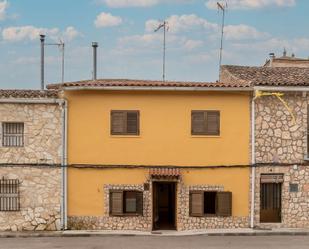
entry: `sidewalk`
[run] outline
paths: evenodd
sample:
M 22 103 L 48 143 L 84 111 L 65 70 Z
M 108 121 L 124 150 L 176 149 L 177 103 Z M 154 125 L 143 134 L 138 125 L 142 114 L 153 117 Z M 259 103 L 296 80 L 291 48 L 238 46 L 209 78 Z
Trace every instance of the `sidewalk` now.
M 52 231 L 34 231 L 12 232 L 0 232 L 0 238 L 12 238 L 43 237 L 86 237 L 109 236 L 192 236 L 196 235 L 213 236 L 265 236 L 288 235 L 302 235 L 309 236 L 309 229 L 275 229 L 269 230 L 253 229 L 246 228 L 242 229 L 212 229 L 204 230 L 182 231 L 178 231 L 164 230 L 149 232 L 127 231 L 111 231 L 93 230 L 89 231 L 83 230 Z

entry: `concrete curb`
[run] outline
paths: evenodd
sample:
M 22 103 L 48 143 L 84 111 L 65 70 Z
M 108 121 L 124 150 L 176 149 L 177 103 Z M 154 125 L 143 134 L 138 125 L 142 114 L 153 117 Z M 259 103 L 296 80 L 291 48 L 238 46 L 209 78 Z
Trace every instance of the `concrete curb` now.
M 0 233 L 0 238 L 26 238 L 57 237 L 97 237 L 120 236 L 152 236 L 156 237 L 161 236 L 171 237 L 184 236 L 309 236 L 309 230 L 291 231 L 256 231 L 252 231 L 240 232 L 213 232 L 202 231 L 196 232 L 167 232 L 167 231 L 151 233 L 152 232 L 138 232 L 130 231 L 126 232 L 120 231 L 51 231 L 35 232 L 31 231 L 27 232 L 4 232 Z

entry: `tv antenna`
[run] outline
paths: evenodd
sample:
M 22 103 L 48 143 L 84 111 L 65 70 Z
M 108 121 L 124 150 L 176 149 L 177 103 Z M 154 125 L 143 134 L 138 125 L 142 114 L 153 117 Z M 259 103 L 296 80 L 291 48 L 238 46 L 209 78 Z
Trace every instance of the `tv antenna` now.
M 224 4 L 217 2 L 218 11 L 222 11 L 222 17 L 221 34 L 220 46 L 219 61 L 219 74 L 220 76 L 220 71 L 222 63 L 222 59 L 223 45 L 224 32 L 225 20 L 225 12 L 228 6 L 226 2 Z
M 44 84 L 44 67 L 45 67 L 44 63 L 45 57 L 45 46 L 58 46 L 59 49 L 61 53 L 61 80 L 63 84 L 64 82 L 64 57 L 65 45 L 63 41 L 61 40 L 60 39 L 59 43 L 45 43 L 45 35 L 41 34 L 40 36 L 41 46 L 41 88 L 43 91 L 45 87 Z
M 169 28 L 168 26 L 168 22 L 164 20 L 163 22 L 158 25 L 158 26 L 154 31 L 154 32 L 158 32 L 159 30 L 163 28 L 163 68 L 162 79 L 164 83 L 166 75 L 165 69 L 166 65 L 166 32 L 167 32 Z

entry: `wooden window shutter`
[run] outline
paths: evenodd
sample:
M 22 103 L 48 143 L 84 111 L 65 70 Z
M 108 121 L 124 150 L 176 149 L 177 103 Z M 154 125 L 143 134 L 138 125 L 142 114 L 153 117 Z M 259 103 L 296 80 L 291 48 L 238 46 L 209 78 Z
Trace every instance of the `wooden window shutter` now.
M 137 111 L 128 111 L 127 114 L 127 133 L 130 134 L 139 134 L 139 112 Z
M 192 111 L 191 114 L 191 134 L 196 135 L 200 134 L 204 134 L 206 130 L 205 123 L 205 112 L 203 111 Z
M 110 191 L 110 214 L 115 215 L 122 215 L 123 213 L 123 191 L 113 190 L 114 191 Z
M 111 134 L 119 134 L 126 133 L 126 113 L 122 111 L 112 111 L 111 114 Z
M 143 215 L 143 192 L 139 191 L 137 192 L 136 193 L 136 208 L 137 214 L 142 215 Z
M 203 216 L 204 212 L 204 193 L 201 191 L 195 191 L 190 193 L 190 216 Z
M 232 193 L 230 192 L 217 192 L 216 209 L 216 214 L 219 216 L 227 217 L 232 215 Z
M 206 124 L 207 128 L 207 135 L 220 135 L 220 112 L 218 111 L 207 111 L 207 120 Z

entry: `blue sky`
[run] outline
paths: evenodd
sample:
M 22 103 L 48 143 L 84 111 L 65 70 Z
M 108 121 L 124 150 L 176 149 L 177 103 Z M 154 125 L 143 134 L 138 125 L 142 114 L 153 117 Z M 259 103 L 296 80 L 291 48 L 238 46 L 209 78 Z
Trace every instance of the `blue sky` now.
M 169 31 L 167 35 L 167 80 L 198 81 L 215 81 L 218 77 L 218 64 L 221 15 L 216 8 L 216 0 L 43 0 L 0 0 L 0 88 L 40 88 L 39 62 L 40 52 L 39 33 L 45 33 L 49 42 L 65 41 L 66 50 L 65 81 L 90 79 L 92 74 L 91 42 L 96 40 L 99 44 L 98 65 L 98 78 L 162 79 L 162 32 L 154 33 L 153 31 L 160 21 L 166 19 L 169 24 Z M 252 65 L 262 65 L 271 51 L 281 56 L 284 46 L 289 54 L 294 53 L 299 57 L 309 57 L 309 20 L 308 15 L 309 1 L 301 0 L 227 0 L 228 5 L 224 43 L 223 64 Z M 60 82 L 61 76 L 60 54 L 57 47 L 46 47 L 46 83 Z

